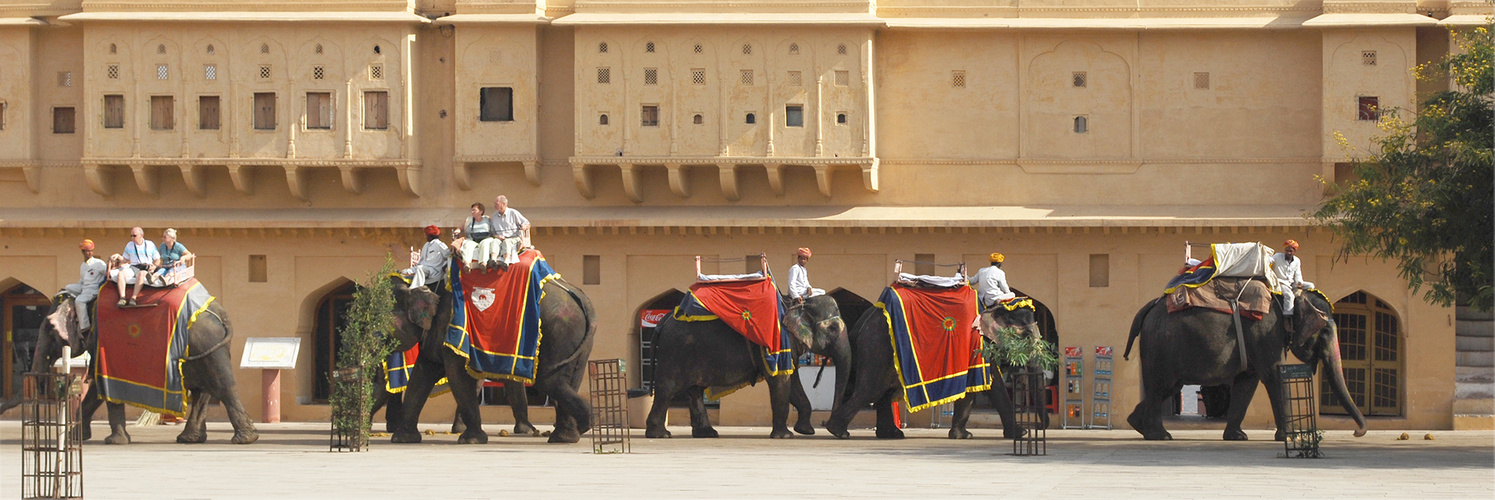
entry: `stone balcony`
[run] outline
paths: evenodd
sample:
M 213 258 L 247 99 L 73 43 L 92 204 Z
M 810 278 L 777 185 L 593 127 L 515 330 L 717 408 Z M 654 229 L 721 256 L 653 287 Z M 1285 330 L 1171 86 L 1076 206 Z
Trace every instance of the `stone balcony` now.
M 696 157 L 676 156 L 654 157 L 626 156 L 575 156 L 570 159 L 574 181 L 580 194 L 589 200 L 596 195 L 593 178 L 596 169 L 616 166 L 621 172 L 624 193 L 628 199 L 636 203 L 643 203 L 641 166 L 663 166 L 667 171 L 669 188 L 672 193 L 683 198 L 691 197 L 689 177 L 695 167 L 715 166 L 717 170 L 720 188 L 726 199 L 733 202 L 741 199 L 737 171 L 743 166 L 764 166 L 767 173 L 769 185 L 777 196 L 784 195 L 784 169 L 789 166 L 808 166 L 815 169 L 818 190 L 826 197 L 831 197 L 831 176 L 833 169 L 847 170 L 855 169 L 860 172 L 864 188 L 871 192 L 877 192 L 879 159 L 875 157 L 756 157 L 710 156 Z
M 165 168 L 174 167 L 178 169 L 189 191 L 199 197 L 206 197 L 205 180 L 207 169 L 220 166 L 225 167 L 236 190 L 245 194 L 252 194 L 254 190 L 253 176 L 249 175 L 250 169 L 257 167 L 278 167 L 283 169 L 288 187 L 292 194 L 303 201 L 309 200 L 307 189 L 307 178 L 311 169 L 336 169 L 340 172 L 342 187 L 350 193 L 359 194 L 364 190 L 364 172 L 369 169 L 387 168 L 395 170 L 401 189 L 412 197 L 420 196 L 420 176 L 422 165 L 418 160 L 402 159 L 312 159 L 290 158 L 148 158 L 144 157 L 122 158 L 84 157 L 81 162 L 89 187 L 100 196 L 112 196 L 119 181 L 113 173 L 120 170 L 127 170 L 140 191 L 156 197 L 159 193 L 159 177 Z M 33 182 L 28 174 L 28 185 Z

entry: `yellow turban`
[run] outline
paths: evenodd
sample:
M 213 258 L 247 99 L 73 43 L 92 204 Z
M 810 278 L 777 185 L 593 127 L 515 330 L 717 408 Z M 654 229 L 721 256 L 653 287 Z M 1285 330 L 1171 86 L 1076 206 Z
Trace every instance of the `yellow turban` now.
M 990 254 L 990 262 L 995 263 L 1001 263 L 1005 261 L 1005 257 L 1002 253 L 995 253 Z

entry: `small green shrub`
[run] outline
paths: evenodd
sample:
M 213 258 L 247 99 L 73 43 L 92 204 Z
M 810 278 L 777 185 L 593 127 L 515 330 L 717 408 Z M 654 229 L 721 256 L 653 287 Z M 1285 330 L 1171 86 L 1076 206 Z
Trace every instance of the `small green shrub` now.
M 398 343 L 394 337 L 385 333 L 394 329 L 393 314 L 395 304 L 392 288 L 387 278 L 394 270 L 395 264 L 387 255 L 383 267 L 369 276 L 366 282 L 359 283 L 346 316 L 344 328 L 338 332 L 339 347 L 336 357 L 336 367 L 345 377 L 345 381 L 334 380 L 329 400 L 332 411 L 332 424 L 335 431 L 353 438 L 352 447 L 362 449 L 367 446 L 370 429 L 369 416 L 374 397 L 374 382 L 385 358 L 397 347 Z
M 983 356 L 988 362 L 1003 366 L 1032 366 L 1042 370 L 1052 370 L 1057 367 L 1058 361 L 1054 344 L 1046 341 L 1040 337 L 1019 334 L 1017 330 L 1009 327 L 996 330 L 997 342 L 983 342 Z

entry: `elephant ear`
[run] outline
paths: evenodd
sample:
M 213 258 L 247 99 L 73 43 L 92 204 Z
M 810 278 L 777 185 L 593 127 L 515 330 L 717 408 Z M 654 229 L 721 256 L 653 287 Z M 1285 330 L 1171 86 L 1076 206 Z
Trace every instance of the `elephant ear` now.
M 431 327 L 440 298 L 434 293 L 422 288 L 417 288 L 410 292 L 407 313 L 407 319 L 419 327 L 421 331 L 428 331 Z
M 1301 295 L 1296 300 L 1295 311 L 1297 311 L 1298 321 L 1297 330 L 1294 341 L 1296 346 L 1303 347 L 1311 344 L 1315 337 L 1328 326 L 1331 319 L 1327 313 L 1318 309 L 1312 301 Z
M 72 339 L 77 338 L 77 322 L 75 306 L 73 301 L 69 299 L 59 300 L 54 308 L 53 312 L 47 316 L 47 320 L 59 337 L 63 340 L 64 344 L 73 345 Z

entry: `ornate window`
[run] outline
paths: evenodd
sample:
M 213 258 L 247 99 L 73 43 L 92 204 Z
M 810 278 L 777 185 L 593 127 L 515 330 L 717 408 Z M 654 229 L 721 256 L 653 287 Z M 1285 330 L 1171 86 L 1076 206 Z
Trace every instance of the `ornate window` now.
M 1364 416 L 1397 416 L 1402 414 L 1401 372 L 1402 368 L 1400 319 L 1396 313 L 1383 301 L 1363 291 L 1357 291 L 1335 302 L 1333 316 L 1337 329 L 1345 381 L 1352 401 Z M 1324 372 L 1321 376 L 1321 413 L 1345 414 L 1329 382 L 1328 374 Z

